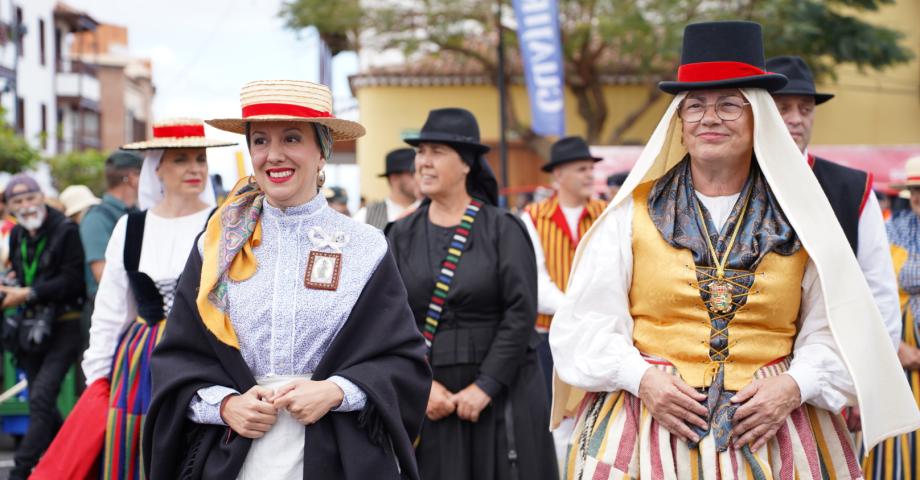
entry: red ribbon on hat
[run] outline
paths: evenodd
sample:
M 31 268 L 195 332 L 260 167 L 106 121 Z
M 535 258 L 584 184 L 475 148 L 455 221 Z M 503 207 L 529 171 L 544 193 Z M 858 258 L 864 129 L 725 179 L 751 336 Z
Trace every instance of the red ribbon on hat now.
M 153 128 L 153 136 L 156 138 L 174 138 L 197 137 L 204 137 L 204 125 L 174 125 L 172 126 L 162 126 Z
M 762 75 L 769 73 L 752 65 L 740 62 L 728 61 L 718 61 L 716 62 L 700 62 L 681 65 L 678 70 L 677 80 L 680 82 L 704 82 L 724 80 Z
M 242 109 L 242 117 L 246 118 L 254 116 L 271 115 L 280 115 L 307 118 L 333 118 L 332 113 L 316 110 L 311 108 L 298 105 L 279 103 L 261 103 L 244 106 Z

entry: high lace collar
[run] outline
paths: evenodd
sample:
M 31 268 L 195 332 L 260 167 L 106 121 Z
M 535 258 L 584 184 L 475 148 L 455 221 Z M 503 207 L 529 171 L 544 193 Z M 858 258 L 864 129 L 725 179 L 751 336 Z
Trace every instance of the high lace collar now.
M 312 216 L 318 213 L 328 206 L 327 201 L 323 195 L 317 194 L 309 201 L 303 204 L 282 209 L 273 206 L 266 200 L 263 204 L 263 218 L 280 221 L 301 220 Z

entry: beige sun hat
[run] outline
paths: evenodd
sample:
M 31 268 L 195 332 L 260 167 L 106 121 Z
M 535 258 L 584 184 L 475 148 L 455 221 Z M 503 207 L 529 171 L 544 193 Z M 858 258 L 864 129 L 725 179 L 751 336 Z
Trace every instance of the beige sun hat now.
M 920 186 L 920 156 L 915 156 L 908 159 L 905 164 L 904 171 L 904 180 L 899 182 L 891 182 L 890 187 L 894 189 L 903 190 L 912 187 L 916 187 Z
M 283 121 L 293 121 L 317 123 L 327 126 L 332 132 L 333 140 L 349 140 L 359 138 L 365 134 L 365 128 L 359 123 L 334 117 L 332 94 L 327 86 L 313 82 L 294 80 L 260 80 L 246 83 L 241 90 L 240 97 L 242 110 L 241 118 L 208 119 L 206 123 L 219 129 L 244 135 L 246 122 Z
M 219 147 L 236 145 L 236 142 L 205 138 L 204 122 L 200 119 L 186 118 L 172 118 L 155 122 L 153 126 L 153 138 L 149 140 L 127 144 L 120 148 L 124 150 L 140 150 Z
M 86 185 L 71 185 L 64 189 L 60 194 L 58 199 L 64 206 L 64 214 L 69 217 L 90 207 L 101 203 L 101 200 L 93 194 L 91 190 Z

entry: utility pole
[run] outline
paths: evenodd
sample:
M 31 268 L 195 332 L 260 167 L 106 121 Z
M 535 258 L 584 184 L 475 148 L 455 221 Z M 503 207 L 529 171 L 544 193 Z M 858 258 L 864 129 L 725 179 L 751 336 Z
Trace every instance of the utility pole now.
M 14 46 L 13 75 L 11 88 L 8 83 L 8 90 L 12 93 L 13 99 L 13 120 L 12 125 L 14 133 L 18 128 L 20 116 L 24 113 L 19 111 L 18 82 L 20 47 L 21 38 L 24 33 L 24 27 L 19 20 L 15 3 L 11 2 L 10 7 L 12 30 L 11 28 Z M 22 132 L 17 132 L 25 138 L 26 136 L 24 127 Z
M 499 122 L 500 128 L 499 152 L 501 171 L 501 184 L 503 190 L 509 188 L 508 171 L 508 159 L 506 131 L 507 129 L 507 92 L 505 72 L 505 52 L 502 25 L 502 0 L 497 0 L 496 17 L 496 25 L 498 36 L 498 66 L 497 79 L 499 95 L 500 111 L 500 120 Z M 506 208 L 509 204 L 507 195 L 502 195 L 500 201 Z

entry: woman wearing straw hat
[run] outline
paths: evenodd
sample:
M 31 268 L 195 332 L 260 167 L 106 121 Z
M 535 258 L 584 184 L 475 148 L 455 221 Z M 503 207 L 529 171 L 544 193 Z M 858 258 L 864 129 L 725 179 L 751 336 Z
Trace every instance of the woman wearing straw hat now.
M 548 427 L 548 404 L 535 348 L 541 342 L 533 327 L 536 316 L 536 270 L 533 249 L 525 228 L 518 218 L 497 208 L 498 185 L 483 155 L 490 148 L 480 143 L 478 122 L 469 111 L 457 108 L 432 109 L 418 137 L 405 141 L 416 147 L 415 168 L 421 190 L 427 198 L 415 212 L 389 226 L 388 234 L 416 321 L 426 339 L 434 375 L 424 423 L 416 453 L 422 478 L 443 480 L 556 479 L 558 475 L 552 440 Z
M 897 358 L 855 258 L 827 200 L 792 141 L 769 93 L 785 84 L 784 76 L 765 72 L 760 25 L 748 22 L 709 22 L 686 26 L 678 81 L 660 83 L 661 90 L 676 95 L 617 197 L 584 239 L 575 258 L 566 299 L 551 325 L 550 340 L 559 380 L 555 389 L 553 419 L 556 424 L 575 388 L 589 391 L 578 408 L 573 444 L 566 469 L 569 478 L 767 478 L 838 479 L 863 478 L 839 410 L 859 400 L 867 444 L 920 426 L 920 415 L 898 367 Z
M 905 164 L 906 182 L 891 187 L 901 190 L 910 199 L 910 210 L 890 221 L 887 226 L 892 256 L 899 287 L 901 315 L 903 321 L 902 336 L 898 351 L 898 356 L 915 398 L 920 394 L 920 157 L 913 157 Z M 920 445 L 917 431 L 912 431 L 903 436 L 889 439 L 874 448 L 864 460 L 863 465 L 867 479 L 892 480 L 917 478 L 920 469 L 917 460 L 920 456 Z
M 238 183 L 212 218 L 189 257 L 162 342 L 152 358 L 153 399 L 144 432 L 144 461 L 151 480 L 182 478 L 303 479 L 419 478 L 411 444 L 422 418 L 431 376 L 424 359 L 424 344 L 413 323 L 402 284 L 382 232 L 333 211 L 319 192 L 324 182 L 323 168 L 332 155 L 332 141 L 358 138 L 365 133 L 362 125 L 332 116 L 332 97 L 328 87 L 304 81 L 259 81 L 247 83 L 241 91 L 242 118 L 209 120 L 211 126 L 246 136 L 255 175 Z
M 150 399 L 150 381 L 149 358 L 160 337 L 172 303 L 177 281 L 196 236 L 203 228 L 215 202 L 208 174 L 206 149 L 235 143 L 205 138 L 202 120 L 179 118 L 154 123 L 152 139 L 123 146 L 124 150 L 137 150 L 146 153 L 139 180 L 139 212 L 126 215 L 117 222 L 106 250 L 106 261 L 91 322 L 89 347 L 84 354 L 82 366 L 88 387 L 75 414 L 70 417 L 34 474 L 34 478 L 70 478 L 91 467 L 104 440 L 103 460 L 100 465 L 102 477 L 108 479 L 141 479 L 140 430 Z M 104 407 L 90 403 L 104 399 Z

